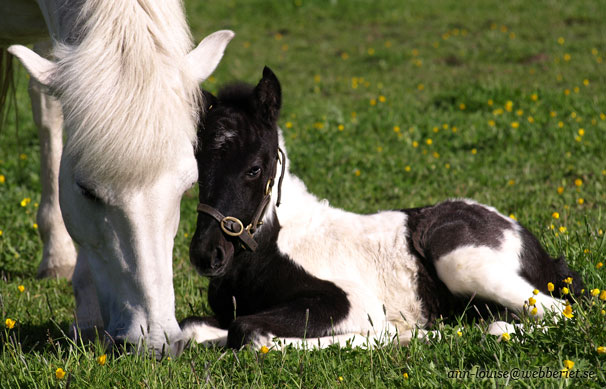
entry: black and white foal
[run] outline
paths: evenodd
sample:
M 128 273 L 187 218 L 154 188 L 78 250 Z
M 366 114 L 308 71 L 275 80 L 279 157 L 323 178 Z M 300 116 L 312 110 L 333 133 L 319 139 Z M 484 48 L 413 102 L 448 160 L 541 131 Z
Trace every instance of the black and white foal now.
M 360 215 L 330 207 L 326 200 L 319 200 L 307 191 L 303 182 L 288 172 L 288 159 L 280 152 L 281 135 L 276 123 L 281 105 L 281 86 L 272 71 L 265 68 L 258 86 L 237 85 L 222 89 L 217 98 L 207 93 L 208 112 L 200 125 L 198 158 L 200 199 L 197 228 L 190 247 L 190 260 L 200 274 L 210 277 L 208 297 L 214 316 L 206 318 L 188 318 L 182 324 L 184 331 L 199 342 L 217 341 L 236 348 L 248 343 L 271 346 L 272 337 L 283 338 L 283 344 L 306 342 L 322 346 L 349 341 L 356 345 L 398 334 L 400 343 L 408 342 L 416 328 L 427 328 L 436 318 L 461 314 L 470 301 L 484 307 L 486 303 L 520 313 L 535 307 L 528 307 L 530 297 L 534 298 L 537 318 L 547 310 L 562 312 L 566 302 L 560 299 L 560 287 L 567 286 L 577 294 L 583 286 L 579 275 L 568 268 L 564 260 L 551 258 L 532 234 L 518 223 L 489 207 L 470 200 L 449 200 L 432 206 Z M 277 207 L 275 193 L 281 191 L 281 204 Z M 549 281 L 556 285 L 552 296 L 548 289 Z M 563 282 L 568 276 L 572 278 L 572 286 Z

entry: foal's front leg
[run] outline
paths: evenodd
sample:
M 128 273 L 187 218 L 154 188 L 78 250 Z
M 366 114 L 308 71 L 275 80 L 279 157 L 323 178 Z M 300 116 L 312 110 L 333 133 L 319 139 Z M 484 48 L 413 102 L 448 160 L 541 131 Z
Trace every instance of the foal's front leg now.
M 239 348 L 247 344 L 253 344 L 257 346 L 270 344 L 272 338 L 276 337 L 297 338 L 316 338 L 331 335 L 331 331 L 334 327 L 345 315 L 348 307 L 334 305 L 331 297 L 320 296 L 318 297 L 303 297 L 281 304 L 258 313 L 238 317 L 231 322 L 228 329 L 227 346 L 233 348 Z

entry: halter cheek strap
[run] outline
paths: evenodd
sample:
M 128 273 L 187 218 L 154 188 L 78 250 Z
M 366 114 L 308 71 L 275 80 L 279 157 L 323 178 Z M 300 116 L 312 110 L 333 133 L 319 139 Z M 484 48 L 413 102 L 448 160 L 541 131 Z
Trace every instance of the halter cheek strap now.
M 265 192 L 262 200 L 256 209 L 250 223 L 245 227 L 241 220 L 235 217 L 229 216 L 225 216 L 220 212 L 214 208 L 208 205 L 199 203 L 196 211 L 204 213 L 212 217 L 219 223 L 223 233 L 231 237 L 237 237 L 241 242 L 244 248 L 254 252 L 257 249 L 258 245 L 253 236 L 259 226 L 262 225 L 262 218 L 269 203 L 270 203 L 272 190 L 275 180 L 275 175 L 277 172 L 277 162 L 281 163 L 281 174 L 278 183 L 278 194 L 276 206 L 279 206 L 281 202 L 281 188 L 285 172 L 285 159 L 284 152 L 278 147 L 278 156 L 274 173 L 274 177 L 270 178 L 267 183 L 265 188 Z

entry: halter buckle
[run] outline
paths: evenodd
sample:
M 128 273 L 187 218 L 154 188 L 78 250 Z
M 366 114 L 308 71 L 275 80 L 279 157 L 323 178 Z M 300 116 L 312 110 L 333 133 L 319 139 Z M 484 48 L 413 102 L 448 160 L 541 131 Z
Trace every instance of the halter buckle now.
M 228 235 L 234 237 L 236 237 L 241 236 L 245 229 L 242 222 L 238 219 L 234 217 L 229 216 L 225 216 L 220 222 L 220 225 L 223 232 Z M 239 231 L 235 232 L 231 231 L 226 227 L 225 222 L 228 222 L 226 221 L 230 221 L 234 223 L 239 226 Z

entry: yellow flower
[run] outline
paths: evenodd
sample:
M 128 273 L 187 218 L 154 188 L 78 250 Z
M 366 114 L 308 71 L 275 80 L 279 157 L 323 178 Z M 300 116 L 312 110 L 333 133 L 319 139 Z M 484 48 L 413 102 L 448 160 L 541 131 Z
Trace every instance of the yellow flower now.
M 558 194 L 562 194 L 564 192 L 564 188 L 560 186 L 560 187 L 557 188 L 557 192 Z
M 511 338 L 511 336 L 507 333 L 502 333 L 501 337 L 503 341 L 507 341 L 506 342 L 510 340 Z
M 379 102 L 383 103 L 386 102 L 386 97 L 382 95 L 381 94 L 378 98 Z
M 599 296 L 600 299 L 602 300 L 606 300 L 606 290 L 602 290 Z
M 533 315 L 537 315 L 538 311 L 536 307 L 535 307 L 529 312 Z
M 565 233 L 567 230 L 568 229 L 564 226 L 560 226 L 559 229 L 559 230 L 561 233 Z
M 420 83 L 419 85 L 418 83 L 417 89 L 420 91 L 424 90 L 424 84 Z
M 355 169 L 354 173 L 356 176 L 360 176 L 361 174 L 360 170 L 359 169 Z
M 569 370 L 567 368 L 563 368 L 561 371 L 561 378 L 569 378 L 570 374 Z
M 31 201 L 31 198 L 27 197 L 21 200 L 20 204 L 22 207 L 26 207 Z
M 106 354 L 104 354 L 102 355 L 97 358 L 97 362 L 98 364 L 103 366 L 106 362 L 106 358 L 107 358 Z
M 577 201 L 579 205 L 583 205 L 584 204 L 584 200 L 583 198 L 579 198 Z
M 515 185 L 515 180 L 511 179 L 508 181 L 508 185 L 511 186 Z
M 565 39 L 563 37 L 559 37 L 557 40 L 558 44 L 563 45 L 565 43 Z
M 567 287 L 563 287 L 562 290 L 562 294 L 566 295 L 569 294 L 569 289 Z
M 560 216 L 558 212 L 554 212 L 553 211 L 552 216 L 554 219 L 559 219 L 559 215 Z
M 403 378 L 406 379 L 410 378 L 409 377 L 408 373 L 404 372 L 403 374 Z
M 344 129 L 344 125 L 343 124 L 339 124 L 338 126 L 338 130 L 341 131 L 345 130 Z
M 511 123 L 511 127 L 515 129 L 519 128 L 519 122 L 515 121 Z
M 459 106 L 460 110 L 464 110 L 466 109 L 466 105 L 464 103 L 460 103 Z
M 410 172 L 411 171 L 411 167 L 408 165 L 406 166 L 404 167 L 406 168 L 404 168 L 406 172 Z
M 538 95 L 537 93 L 533 93 L 531 96 L 531 100 L 533 101 L 537 101 L 538 99 Z
M 572 308 L 570 305 L 566 305 L 565 310 L 564 308 L 563 314 L 565 317 L 570 318 L 574 317 L 573 313 Z
M 572 277 L 568 277 L 562 281 L 567 284 L 572 284 L 573 280 Z
M 5 182 L 5 176 L 1 174 L 0 175 L 0 184 L 4 184 Z
M 8 318 L 5 320 L 5 324 L 6 328 L 11 329 L 13 329 L 16 323 L 16 320 L 10 319 L 12 318 Z
M 413 147 L 416 148 L 417 148 L 419 144 L 418 143 L 417 141 L 413 141 L 412 144 Z
M 377 103 L 376 99 L 371 99 L 369 102 L 371 106 L 375 106 Z
M 428 145 L 432 145 L 433 142 L 431 138 L 427 138 L 429 139 L 426 139 L 426 144 Z
M 534 123 L 534 118 L 532 116 L 528 116 L 527 119 L 529 123 Z
M 489 120 L 488 122 L 489 126 L 494 127 L 496 124 L 497 123 L 493 120 Z
M 516 220 L 518 219 L 516 217 L 512 212 L 509 216 L 511 219 Z
M 457 331 L 457 335 L 460 337 L 462 337 L 462 335 L 463 335 L 461 331 Z
M 24 285 L 19 285 L 18 288 L 19 292 L 23 293 L 25 290 L 25 289 Z
M 530 306 L 534 306 L 536 303 L 536 299 L 532 297 L 530 297 L 528 301 L 528 302 Z
M 265 346 L 263 346 L 260 348 L 260 352 L 264 354 L 268 353 L 269 352 L 269 348 Z
M 37 223 L 33 223 L 32 227 L 35 229 L 38 229 L 38 227 Z M 186 233 L 185 236 L 186 237 L 189 235 Z
M 606 354 L 606 347 L 602 346 L 598 346 L 596 350 L 598 354 Z
M 547 284 L 547 288 L 549 292 L 553 292 L 554 290 L 554 284 L 550 282 Z
M 63 379 L 66 373 L 62 368 L 57 368 L 56 372 L 55 370 L 55 375 L 57 379 Z
M 566 61 L 570 61 L 571 57 L 571 55 L 567 53 L 565 53 L 563 57 L 564 60 Z
M 522 116 L 524 112 L 522 109 L 520 109 L 516 111 L 516 115 L 518 116 Z
M 533 292 L 534 295 L 538 295 L 539 294 L 539 290 L 538 289 L 534 289 Z
M 592 289 L 590 292 L 593 297 L 597 297 L 599 295 L 600 291 L 599 289 L 595 288 L 596 289 Z
M 289 121 L 285 123 L 285 127 L 288 128 L 292 128 L 293 126 L 292 122 Z
M 564 367 L 570 370 L 573 369 L 575 363 L 572 361 L 568 360 L 564 360 L 563 363 Z
M 578 131 L 579 136 L 584 136 L 585 132 L 586 131 L 582 128 L 581 127 Z
M 488 105 L 491 106 L 494 104 L 493 100 L 491 99 L 490 98 L 487 102 Z
M 583 185 L 583 183 L 582 179 L 578 178 L 574 181 L 575 186 L 579 187 Z
M 474 147 L 471 151 L 471 152 L 473 155 L 477 154 L 477 149 L 475 148 Z
M 602 262 L 598 262 L 596 265 L 596 269 L 601 269 L 599 268 L 603 267 L 603 263 Z
M 21 153 L 19 157 L 21 160 L 25 160 L 27 159 L 27 155 L 22 153 L 22 155 Z
M 399 133 L 401 129 L 400 128 L 399 126 L 394 126 L 393 129 L 394 132 Z

